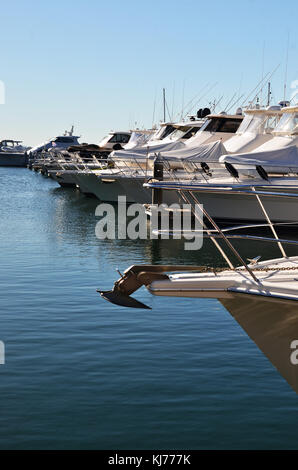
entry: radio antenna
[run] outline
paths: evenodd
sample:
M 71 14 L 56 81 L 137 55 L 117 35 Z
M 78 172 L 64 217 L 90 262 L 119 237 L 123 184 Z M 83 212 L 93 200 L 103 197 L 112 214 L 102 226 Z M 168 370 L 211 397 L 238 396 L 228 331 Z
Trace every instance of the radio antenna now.
M 286 100 L 286 96 L 287 80 L 288 61 L 289 44 L 289 31 L 288 33 L 287 42 L 286 59 L 285 73 L 284 86 L 284 98 L 283 96 L 284 101 Z
M 261 73 L 262 80 L 263 82 L 264 74 L 264 64 L 265 48 L 265 39 L 263 44 L 262 61 L 262 75 Z M 263 87 L 261 88 L 260 97 L 260 103 L 262 107 L 263 97 Z

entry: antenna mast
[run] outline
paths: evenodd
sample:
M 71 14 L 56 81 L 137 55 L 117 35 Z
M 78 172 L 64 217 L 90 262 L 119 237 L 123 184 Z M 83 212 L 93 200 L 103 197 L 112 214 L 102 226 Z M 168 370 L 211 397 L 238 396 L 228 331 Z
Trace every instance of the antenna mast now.
M 262 62 L 262 73 L 261 82 L 263 82 L 264 76 L 264 63 L 265 47 L 265 40 L 263 44 Z M 261 106 L 263 106 L 263 86 L 261 89 L 261 93 L 260 102 Z
M 270 104 L 271 96 L 271 84 L 272 83 L 268 82 L 268 88 L 267 103 L 267 108 Z
M 287 75 L 288 63 L 288 59 L 289 43 L 289 34 L 288 32 L 287 44 L 286 61 L 285 75 L 284 86 L 284 101 L 286 100 L 286 96 L 287 80 Z

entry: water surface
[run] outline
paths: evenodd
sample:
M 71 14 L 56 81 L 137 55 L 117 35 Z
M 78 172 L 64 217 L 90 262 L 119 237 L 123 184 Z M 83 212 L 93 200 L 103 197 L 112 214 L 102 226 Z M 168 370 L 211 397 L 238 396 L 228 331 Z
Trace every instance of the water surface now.
M 133 263 L 171 263 L 204 264 L 221 263 L 211 244 L 206 242 L 199 252 L 185 252 L 181 241 L 100 241 L 95 236 L 95 208 L 98 202 L 75 191 L 62 189 L 54 182 L 26 169 L 0 168 L 0 195 L 1 207 L 0 230 L 0 304 L 1 308 L 0 339 L 6 344 L 6 364 L 0 366 L 0 449 L 158 449 L 297 448 L 298 406 L 297 395 L 224 307 L 216 300 L 154 298 L 144 289 L 135 296 L 151 306 L 152 310 L 124 309 L 103 301 L 96 292 L 96 288 L 110 288 L 118 276 L 114 268 L 123 270 Z M 242 246 L 246 256 L 260 255 L 261 244 Z M 268 248 L 267 255 L 277 254 L 274 249 Z

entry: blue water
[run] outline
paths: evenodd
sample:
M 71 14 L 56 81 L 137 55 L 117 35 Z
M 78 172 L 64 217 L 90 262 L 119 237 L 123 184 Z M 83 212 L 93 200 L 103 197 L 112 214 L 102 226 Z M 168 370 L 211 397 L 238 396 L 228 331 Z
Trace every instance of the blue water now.
M 100 241 L 95 236 L 95 208 L 98 202 L 70 189 L 62 189 L 53 181 L 26 169 L 0 168 L 0 200 L 1 204 L 0 233 L 1 260 L 0 269 L 0 303 L 1 309 L 0 338 L 6 345 L 6 363 L 0 367 L 0 449 L 190 449 L 252 449 L 297 448 L 298 406 L 297 395 L 220 303 L 216 300 L 154 298 L 144 289 L 135 296 L 151 306 L 152 310 L 124 309 L 103 301 L 96 292 L 96 288 L 110 288 L 118 276 L 114 268 L 124 269 L 134 263 L 183 263 L 204 264 L 218 258 L 208 242 L 198 253 L 184 252 L 182 241 Z

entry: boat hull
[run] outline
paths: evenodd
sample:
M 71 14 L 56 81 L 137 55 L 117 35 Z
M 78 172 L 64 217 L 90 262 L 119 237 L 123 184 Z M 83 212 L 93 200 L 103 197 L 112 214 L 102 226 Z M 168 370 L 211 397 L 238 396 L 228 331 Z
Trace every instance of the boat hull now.
M 136 201 L 132 198 L 130 196 L 126 189 L 125 183 L 122 178 L 117 178 L 113 176 L 101 177 L 93 173 L 76 173 L 76 181 L 78 185 L 83 193 L 92 194 L 96 196 L 100 200 L 106 202 L 111 202 L 115 203 L 118 202 L 118 197 L 121 196 L 126 195 L 128 203 L 132 203 Z M 149 189 L 148 194 L 152 193 Z
M 239 194 L 235 194 L 227 192 L 223 194 L 213 194 L 203 191 L 196 191 L 195 196 L 199 202 L 213 218 L 222 220 L 249 221 L 264 222 L 264 214 L 256 198 L 252 196 Z M 285 197 L 279 198 L 267 196 L 261 196 L 262 203 L 272 222 L 298 222 L 298 206 L 296 198 Z M 298 196 L 298 187 L 296 191 Z M 258 188 L 263 190 L 265 188 Z
M 234 194 L 228 192 L 213 194 L 203 190 L 196 190 L 195 194 L 198 200 L 212 217 L 218 220 L 264 222 L 264 214 L 255 197 L 243 194 Z M 151 189 L 143 188 L 146 178 L 136 177 L 113 177 L 109 179 L 98 177 L 94 181 L 93 190 L 98 198 L 104 201 L 110 201 L 117 202 L 118 195 L 126 195 L 128 202 L 144 204 L 151 203 L 152 199 L 152 194 Z M 298 222 L 298 207 L 296 198 L 262 196 L 261 200 L 271 220 L 275 222 Z M 181 204 L 182 202 L 181 198 L 176 191 L 168 190 L 163 191 L 162 202 L 168 205 L 176 203 Z M 298 187 L 296 188 L 280 188 L 278 189 L 298 195 Z M 255 188 L 265 191 L 272 191 L 272 187 L 268 185 L 268 189 L 263 187 Z M 102 182 L 106 180 L 110 182 L 107 184 Z
M 0 152 L 0 166 L 11 167 L 27 167 L 28 157 L 25 153 L 18 153 Z
M 76 178 L 80 187 L 84 188 L 83 192 L 93 193 L 98 199 L 107 202 L 118 202 L 118 196 L 126 196 L 128 203 L 150 204 L 152 201 L 152 190 L 142 186 L 149 179 L 141 176 L 104 175 L 77 173 Z M 243 221 L 264 222 L 264 214 L 255 196 L 244 194 L 237 194 L 227 191 L 220 193 L 211 193 L 204 188 L 201 190 L 196 188 L 195 195 L 199 203 L 202 204 L 210 216 L 218 220 L 235 221 Z M 298 222 L 298 206 L 296 198 L 286 197 L 277 198 L 273 196 L 261 196 L 262 202 L 270 218 L 274 222 Z M 177 191 L 173 190 L 163 190 L 162 202 L 168 205 L 175 203 L 181 204 L 182 200 Z M 298 195 L 298 186 L 286 187 L 279 186 L 277 190 Z M 269 192 L 275 190 L 274 186 L 269 184 L 266 186 L 256 186 L 255 189 Z
M 60 184 L 60 186 L 65 187 L 76 187 L 76 181 L 74 175 L 75 175 L 75 171 L 54 171 L 56 170 L 48 172 L 48 176 Z

